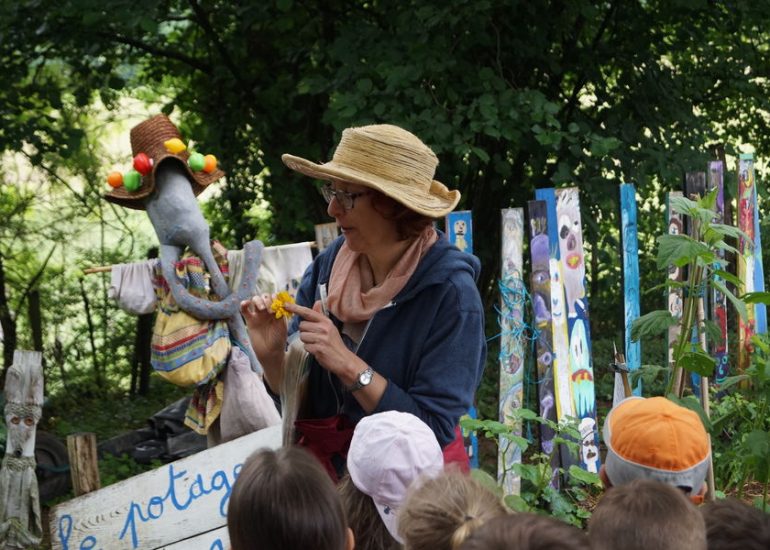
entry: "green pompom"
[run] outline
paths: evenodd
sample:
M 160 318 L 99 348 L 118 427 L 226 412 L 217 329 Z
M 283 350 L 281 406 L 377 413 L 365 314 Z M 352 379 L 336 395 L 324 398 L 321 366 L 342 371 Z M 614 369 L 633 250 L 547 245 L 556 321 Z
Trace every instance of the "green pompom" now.
M 126 190 L 130 192 L 134 192 L 138 190 L 141 186 L 141 177 L 140 173 L 133 169 L 131 169 L 124 175 L 123 180 L 123 184 Z
M 188 164 L 191 169 L 195 172 L 202 171 L 205 165 L 204 155 L 196 152 L 191 154 L 188 160 Z

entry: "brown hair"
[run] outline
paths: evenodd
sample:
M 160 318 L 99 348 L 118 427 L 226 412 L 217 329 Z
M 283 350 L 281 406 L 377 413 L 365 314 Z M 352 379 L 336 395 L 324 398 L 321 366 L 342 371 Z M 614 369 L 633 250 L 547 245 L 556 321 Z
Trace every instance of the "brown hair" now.
M 341 497 L 343 508 L 349 525 L 355 536 L 357 550 L 397 550 L 402 547 L 391 535 L 380 516 L 371 497 L 358 489 L 353 482 L 349 474 L 346 474 L 339 483 L 338 490 Z
M 410 209 L 406 206 L 378 191 L 371 189 L 371 203 L 373 208 L 386 219 L 395 222 L 398 235 L 401 240 L 406 240 L 419 236 L 425 228 L 431 225 L 434 221 L 434 219 L 414 211 Z
M 706 550 L 706 532 L 703 519 L 697 509 L 682 491 L 670 485 L 652 479 L 639 479 L 610 488 L 599 502 L 588 524 L 588 533 L 593 550 L 613 550 L 619 548 L 626 550 L 648 550 L 653 548 L 661 550 Z
M 736 548 L 744 550 L 767 550 L 770 546 L 770 515 L 739 500 L 732 498 L 711 502 L 699 508 L 705 521 L 708 546 L 708 550 L 726 550 Z
M 478 529 L 461 545 L 460 550 L 506 550 L 513 548 L 520 550 L 590 550 L 590 545 L 586 534 L 578 528 L 552 517 L 543 516 L 531 513 L 517 513 L 512 515 L 492 519 Z
M 473 478 L 458 471 L 450 471 L 428 480 L 409 491 L 399 516 L 399 534 L 404 538 L 406 550 L 457 550 L 464 540 L 477 528 L 490 519 L 505 515 L 507 510 L 498 497 Z
M 232 550 L 280 550 L 288 548 L 312 548 L 320 550 L 345 550 L 347 541 L 347 527 L 341 503 L 333 483 L 315 458 L 302 449 L 294 446 L 282 448 L 276 451 L 266 449 L 257 451 L 246 460 L 234 485 L 228 507 L 228 530 Z

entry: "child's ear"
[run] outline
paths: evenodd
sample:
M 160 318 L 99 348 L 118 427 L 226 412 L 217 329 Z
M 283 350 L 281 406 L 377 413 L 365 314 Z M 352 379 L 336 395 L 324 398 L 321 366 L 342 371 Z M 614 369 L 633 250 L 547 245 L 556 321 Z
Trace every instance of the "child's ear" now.
M 606 467 L 602 464 L 599 471 L 599 476 L 604 486 L 605 490 L 611 488 L 612 484 L 606 472 L 605 468 Z
M 347 539 L 346 550 L 353 550 L 355 547 L 355 539 L 354 534 L 351 528 L 347 528 Z

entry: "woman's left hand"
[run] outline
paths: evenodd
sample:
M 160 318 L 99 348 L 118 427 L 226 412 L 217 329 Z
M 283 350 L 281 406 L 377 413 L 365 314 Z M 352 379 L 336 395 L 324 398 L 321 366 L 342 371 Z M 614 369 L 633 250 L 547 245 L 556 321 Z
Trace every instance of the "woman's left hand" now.
M 357 358 L 345 345 L 338 330 L 330 319 L 321 312 L 321 301 L 316 301 L 312 309 L 292 303 L 286 303 L 284 307 L 288 311 L 300 316 L 302 320 L 299 324 L 300 339 L 305 345 L 306 351 L 314 356 L 321 366 L 344 379 L 349 377 L 349 364 Z

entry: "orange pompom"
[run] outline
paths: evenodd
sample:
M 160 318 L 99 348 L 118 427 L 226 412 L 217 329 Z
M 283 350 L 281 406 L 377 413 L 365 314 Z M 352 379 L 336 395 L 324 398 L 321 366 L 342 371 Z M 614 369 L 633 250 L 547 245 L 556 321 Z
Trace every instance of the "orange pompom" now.
M 123 185 L 123 175 L 119 172 L 115 171 L 110 173 L 107 178 L 108 184 L 113 188 L 117 188 Z
M 213 172 L 217 167 L 217 158 L 211 154 L 207 154 L 204 158 L 204 164 L 203 171 L 207 173 Z

